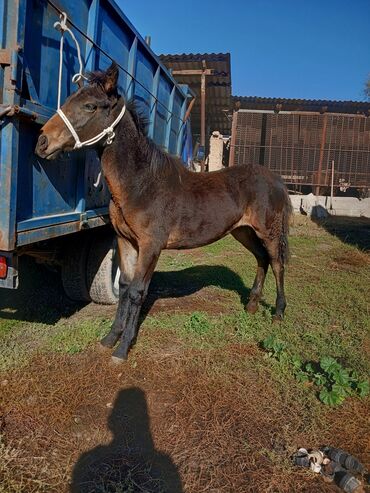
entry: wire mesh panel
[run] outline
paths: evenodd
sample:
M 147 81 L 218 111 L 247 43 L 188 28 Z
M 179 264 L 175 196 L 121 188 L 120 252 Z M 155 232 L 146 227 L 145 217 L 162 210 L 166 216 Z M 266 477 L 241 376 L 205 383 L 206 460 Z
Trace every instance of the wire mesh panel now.
M 246 164 L 246 165 L 260 162 L 261 131 L 262 123 L 262 113 L 244 113 L 239 112 L 238 117 L 236 131 L 236 140 L 238 144 L 235 145 L 235 164 Z
M 234 146 L 232 164 L 247 165 L 258 163 L 266 166 L 274 172 L 281 175 L 287 184 L 319 186 L 329 186 L 331 182 L 332 165 L 334 168 L 334 186 L 345 188 L 349 186 L 359 188 L 370 187 L 370 119 L 360 115 L 304 113 L 295 112 L 289 113 L 256 112 L 239 110 L 234 116 L 237 124 L 233 126 L 235 134 L 232 138 L 232 145 Z

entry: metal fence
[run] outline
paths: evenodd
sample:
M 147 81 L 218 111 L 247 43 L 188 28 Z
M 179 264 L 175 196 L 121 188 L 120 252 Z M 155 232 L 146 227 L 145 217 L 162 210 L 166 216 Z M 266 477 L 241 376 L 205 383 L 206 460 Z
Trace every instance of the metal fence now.
M 370 118 L 360 115 L 337 114 L 331 113 L 283 112 L 277 113 L 265 111 L 239 110 L 233 116 L 230 156 L 230 165 L 246 165 L 258 163 L 266 166 L 274 172 L 282 176 L 286 183 L 298 191 L 304 186 L 313 186 L 318 194 L 320 187 L 330 187 L 332 174 L 334 170 L 334 187 L 344 190 L 350 187 L 366 189 L 370 187 Z

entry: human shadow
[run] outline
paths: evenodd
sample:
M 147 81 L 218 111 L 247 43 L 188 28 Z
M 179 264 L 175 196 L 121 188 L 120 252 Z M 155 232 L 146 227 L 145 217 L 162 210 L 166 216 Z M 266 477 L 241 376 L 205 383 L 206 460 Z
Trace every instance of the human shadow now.
M 181 479 L 177 467 L 168 455 L 156 450 L 150 430 L 150 423 L 145 394 L 140 388 L 134 387 L 120 390 L 108 419 L 108 426 L 113 435 L 112 441 L 107 445 L 101 445 L 81 455 L 74 467 L 70 487 L 70 493 L 115 493 L 119 492 L 142 493 L 157 493 L 162 492 L 179 493 L 183 491 Z
M 344 243 L 352 245 L 363 251 L 370 251 L 370 218 L 364 217 L 336 216 L 320 217 L 320 215 L 313 214 L 312 219 L 316 224 L 323 228 L 332 235 L 337 237 Z

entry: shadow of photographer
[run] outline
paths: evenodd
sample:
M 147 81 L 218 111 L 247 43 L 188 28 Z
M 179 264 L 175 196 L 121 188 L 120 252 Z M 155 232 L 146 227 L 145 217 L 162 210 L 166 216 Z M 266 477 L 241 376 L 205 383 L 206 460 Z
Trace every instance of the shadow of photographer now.
M 150 423 L 145 394 L 140 388 L 132 387 L 119 392 L 108 420 L 108 426 L 113 435 L 112 441 L 107 445 L 100 445 L 93 449 L 82 454 L 74 466 L 70 488 L 70 493 L 134 493 L 138 492 L 157 493 L 161 492 L 176 493 L 183 493 L 182 485 L 179 473 L 170 456 L 155 449 L 150 429 Z

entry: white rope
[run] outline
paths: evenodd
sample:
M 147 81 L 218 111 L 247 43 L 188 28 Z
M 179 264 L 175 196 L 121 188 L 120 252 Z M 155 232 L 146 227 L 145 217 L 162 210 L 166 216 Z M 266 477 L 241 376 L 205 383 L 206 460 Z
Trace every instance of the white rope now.
M 125 114 L 126 108 L 125 103 L 123 106 L 117 118 L 112 122 L 110 126 L 106 128 L 96 136 L 85 141 L 81 142 L 72 124 L 62 110 L 60 105 L 62 76 L 63 58 L 64 32 L 68 32 L 74 41 L 77 49 L 77 54 L 80 68 L 78 73 L 75 74 L 72 78 L 72 82 L 77 83 L 82 79 L 89 80 L 82 74 L 83 67 L 79 44 L 72 31 L 66 26 L 67 19 L 67 15 L 64 11 L 60 16 L 60 21 L 55 23 L 53 26 L 61 32 L 60 52 L 58 91 L 57 112 L 71 133 L 75 140 L 74 149 L 79 149 L 85 146 L 93 145 L 106 136 L 107 136 L 106 144 L 111 144 L 115 136 L 114 128 L 119 122 Z

